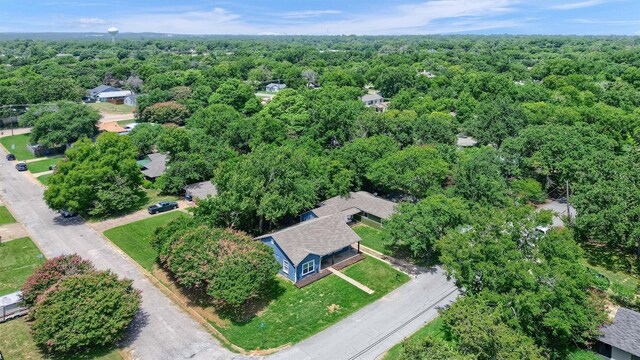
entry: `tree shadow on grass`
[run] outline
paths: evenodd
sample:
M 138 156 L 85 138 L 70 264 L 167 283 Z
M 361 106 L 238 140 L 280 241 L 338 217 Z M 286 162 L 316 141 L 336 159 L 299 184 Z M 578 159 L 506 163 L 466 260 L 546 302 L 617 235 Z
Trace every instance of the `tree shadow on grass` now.
M 590 265 L 601 267 L 613 272 L 620 272 L 632 275 L 640 278 L 640 261 L 637 260 L 637 257 L 622 250 L 608 246 L 607 245 L 593 242 L 586 242 L 581 244 L 584 251 L 585 258 Z
M 275 278 L 266 286 L 264 291 L 256 297 L 249 299 L 246 303 L 239 307 L 230 306 L 216 302 L 206 293 L 204 289 L 196 288 L 190 288 L 180 285 L 176 277 L 171 273 L 158 265 L 154 274 L 163 282 L 172 289 L 177 292 L 178 296 L 183 299 L 188 307 L 193 308 L 211 321 L 215 318 L 235 324 L 243 324 L 249 322 L 256 316 L 265 310 L 271 302 L 281 296 L 286 290 L 279 281 Z

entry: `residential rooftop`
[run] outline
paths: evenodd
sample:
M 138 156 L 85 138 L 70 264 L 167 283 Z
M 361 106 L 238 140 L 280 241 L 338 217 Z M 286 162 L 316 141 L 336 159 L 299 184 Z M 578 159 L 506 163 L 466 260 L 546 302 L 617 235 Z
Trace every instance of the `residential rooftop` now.
M 602 333 L 599 340 L 604 343 L 625 351 L 635 356 L 640 356 L 640 313 L 626 308 L 619 308 L 611 325 L 606 325 L 601 328 Z

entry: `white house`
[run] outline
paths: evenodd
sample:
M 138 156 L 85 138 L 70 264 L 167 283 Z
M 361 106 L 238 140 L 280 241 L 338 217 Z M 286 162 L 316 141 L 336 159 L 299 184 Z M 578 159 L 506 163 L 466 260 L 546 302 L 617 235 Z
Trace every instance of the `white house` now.
M 265 89 L 268 92 L 278 92 L 283 89 L 286 88 L 286 84 L 272 83 L 271 83 L 267 85 Z

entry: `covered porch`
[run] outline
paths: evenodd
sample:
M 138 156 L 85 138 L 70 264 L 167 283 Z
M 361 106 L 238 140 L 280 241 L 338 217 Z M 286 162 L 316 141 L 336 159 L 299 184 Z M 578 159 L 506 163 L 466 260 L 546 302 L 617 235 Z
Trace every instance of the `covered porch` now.
M 325 269 L 329 267 L 335 267 L 340 265 L 360 255 L 360 242 L 351 245 L 344 249 L 342 249 L 331 254 L 323 256 L 321 259 L 321 265 L 320 270 Z M 352 262 L 345 266 L 349 266 Z

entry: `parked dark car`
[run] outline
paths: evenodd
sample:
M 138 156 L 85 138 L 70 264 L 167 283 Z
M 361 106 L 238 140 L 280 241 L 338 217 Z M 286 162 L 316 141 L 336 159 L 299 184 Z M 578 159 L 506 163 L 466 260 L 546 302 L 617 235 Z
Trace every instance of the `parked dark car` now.
M 150 214 L 155 214 L 179 208 L 177 202 L 160 202 L 158 203 L 153 205 L 148 208 L 149 215 Z
M 27 164 L 25 163 L 19 163 L 15 165 L 15 168 L 19 171 L 27 171 Z
M 17 160 L 16 159 L 15 155 L 10 153 L 11 154 L 7 154 L 6 156 L 6 160 L 11 161 Z
M 64 209 L 62 210 L 60 210 L 59 212 L 63 218 L 69 218 L 74 217 L 78 215 L 77 213 L 68 211 Z

